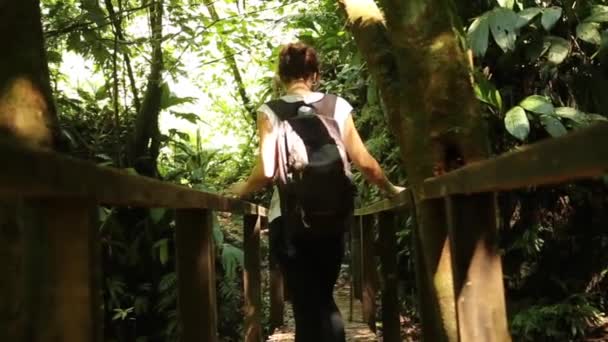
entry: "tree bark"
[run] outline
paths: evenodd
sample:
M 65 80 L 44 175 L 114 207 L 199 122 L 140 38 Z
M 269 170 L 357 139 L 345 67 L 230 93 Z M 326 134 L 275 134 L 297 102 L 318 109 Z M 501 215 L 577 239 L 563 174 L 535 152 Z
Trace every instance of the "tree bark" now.
M 122 27 L 122 20 L 121 16 L 122 10 L 121 6 L 119 6 L 119 12 L 114 11 L 112 0 L 104 0 L 106 8 L 113 26 L 115 35 L 117 39 L 121 42 L 126 41 Z M 139 113 L 141 106 L 136 84 L 131 63 L 129 54 L 126 51 L 123 56 L 127 70 L 127 74 L 129 78 L 131 91 L 133 96 L 133 104 L 137 113 Z
M 424 179 L 442 174 L 468 163 L 487 158 L 489 152 L 487 135 L 470 82 L 468 59 L 461 44 L 463 40 L 462 27 L 457 18 L 454 4 L 448 0 L 381 1 L 387 20 L 372 0 L 341 0 L 352 32 L 381 91 L 392 129 L 399 142 L 402 157 L 417 207 L 417 272 L 420 300 L 425 341 L 444 341 L 470 340 L 472 334 L 480 333 L 483 340 L 508 340 L 500 259 L 496 245 L 496 206 L 492 194 L 459 198 L 458 210 L 448 211 L 443 200 L 420 201 L 419 190 Z M 485 327 L 490 326 L 492 331 L 471 331 L 466 329 L 466 322 L 471 323 L 473 308 L 481 318 L 475 324 Z M 484 285 L 496 292 L 483 305 L 470 299 L 479 294 Z M 485 219 L 477 221 L 470 220 L 477 215 Z M 485 270 L 490 274 L 481 274 L 479 270 Z M 448 222 L 454 223 L 449 232 Z
M 0 33 L 3 48 L 0 54 L 0 139 L 9 139 L 27 145 L 51 148 L 55 146 L 58 129 L 56 112 L 52 98 L 48 68 L 45 54 L 39 4 L 37 0 L 25 0 L 21 1 L 0 1 Z M 37 271 L 25 268 L 23 231 L 24 227 L 23 216 L 17 211 L 25 205 L 14 200 L 1 200 L 0 205 L 0 257 L 2 261 L 0 268 L 0 323 L 0 341 L 22 341 L 26 328 L 26 320 L 24 288 L 24 280 L 27 274 Z
M 153 3 L 150 9 L 150 24 L 152 31 L 152 57 L 151 68 L 146 89 L 140 111 L 138 113 L 135 124 L 135 130 L 130 152 L 129 164 L 134 166 L 137 171 L 142 174 L 153 177 L 157 177 L 157 159 L 160 147 L 160 134 L 158 121 L 161 108 L 162 87 L 162 72 L 164 68 L 162 46 L 162 30 L 163 0 L 151 0 Z

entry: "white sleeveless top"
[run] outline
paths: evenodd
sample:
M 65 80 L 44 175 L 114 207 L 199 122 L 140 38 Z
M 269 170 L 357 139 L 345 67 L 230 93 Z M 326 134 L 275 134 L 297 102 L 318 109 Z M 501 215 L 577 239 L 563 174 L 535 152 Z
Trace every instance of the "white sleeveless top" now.
M 337 123 L 341 134 L 344 138 L 344 128 L 348 118 L 351 113 L 353 108 L 346 100 L 341 97 L 337 96 L 334 115 L 334 119 Z M 302 101 L 308 104 L 316 102 L 323 98 L 324 94 L 319 92 L 313 92 L 305 95 L 298 95 L 292 94 L 281 97 L 282 100 L 292 103 L 295 102 Z M 279 197 L 277 188 L 275 186 L 269 209 L 268 220 L 270 222 L 281 215 Z M 258 109 L 258 111 L 265 114 L 272 126 L 273 130 L 277 127 L 280 120 L 274 112 L 265 104 Z

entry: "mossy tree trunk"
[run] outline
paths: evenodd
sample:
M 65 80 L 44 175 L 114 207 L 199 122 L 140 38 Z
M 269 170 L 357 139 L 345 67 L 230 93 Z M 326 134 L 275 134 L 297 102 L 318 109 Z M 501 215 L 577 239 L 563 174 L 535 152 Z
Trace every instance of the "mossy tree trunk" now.
M 129 165 L 134 166 L 138 172 L 147 176 L 157 177 L 157 159 L 160 148 L 160 144 L 159 117 L 161 109 L 162 87 L 162 72 L 164 68 L 162 45 L 163 38 L 162 33 L 163 0 L 147 0 L 152 2 L 150 9 L 150 25 L 152 33 L 152 50 L 151 67 L 143 100 L 135 122 L 134 135 L 130 146 Z
M 402 158 L 416 203 L 418 225 L 415 239 L 417 276 L 424 337 L 426 341 L 501 341 L 510 340 L 507 328 L 500 258 L 496 242 L 497 227 L 495 195 L 491 194 L 459 197 L 455 199 L 422 200 L 421 185 L 425 178 L 437 176 L 466 164 L 486 158 L 489 152 L 486 130 L 472 89 L 469 61 L 463 44 L 464 40 L 453 3 L 449 0 L 411 1 L 381 0 L 382 12 L 372 0 L 340 0 L 350 27 L 360 50 L 367 60 L 370 71 L 379 85 L 391 127 L 400 145 Z
M 51 95 L 48 67 L 44 50 L 43 37 L 39 5 L 38 0 L 24 0 L 20 1 L 0 1 L 0 37 L 2 37 L 2 53 L 0 53 L 0 140 L 8 140 L 21 144 L 49 148 L 54 146 L 57 134 L 57 118 Z M 22 341 L 27 324 L 25 280 L 28 276 L 25 267 L 26 252 L 25 248 L 27 244 L 23 237 L 25 228 L 24 216 L 20 213 L 26 205 L 11 199 L 2 199 L 0 205 L 0 341 Z M 10 159 L 2 161 L 10 164 Z

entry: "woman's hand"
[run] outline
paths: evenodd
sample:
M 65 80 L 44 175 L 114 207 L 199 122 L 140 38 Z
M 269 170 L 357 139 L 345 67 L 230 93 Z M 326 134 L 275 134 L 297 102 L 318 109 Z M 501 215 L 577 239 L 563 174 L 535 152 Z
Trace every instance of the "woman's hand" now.
M 397 186 L 387 181 L 386 185 L 383 189 L 385 193 L 389 198 L 393 198 L 400 194 L 401 192 L 406 190 L 406 188 L 405 187 Z
M 393 185 L 390 191 L 389 196 L 392 197 L 399 195 L 402 192 L 406 190 L 406 188 L 404 187 Z
M 248 182 L 238 182 L 233 184 L 226 190 L 226 194 L 229 196 L 238 197 L 236 198 L 241 198 L 249 194 L 248 186 Z

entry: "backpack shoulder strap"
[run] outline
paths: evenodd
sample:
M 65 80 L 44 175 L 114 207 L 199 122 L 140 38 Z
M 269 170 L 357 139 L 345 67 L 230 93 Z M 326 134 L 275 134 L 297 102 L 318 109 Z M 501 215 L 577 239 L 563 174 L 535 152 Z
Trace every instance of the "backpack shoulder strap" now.
M 274 113 L 280 120 L 284 120 L 288 119 L 297 115 L 298 108 L 305 104 L 303 101 L 292 102 L 288 102 L 281 99 L 273 100 L 266 103 L 266 104 Z
M 316 102 L 311 104 L 315 109 L 319 115 L 327 116 L 333 118 L 334 116 L 337 99 L 337 96 L 332 94 L 325 94 L 322 99 Z

